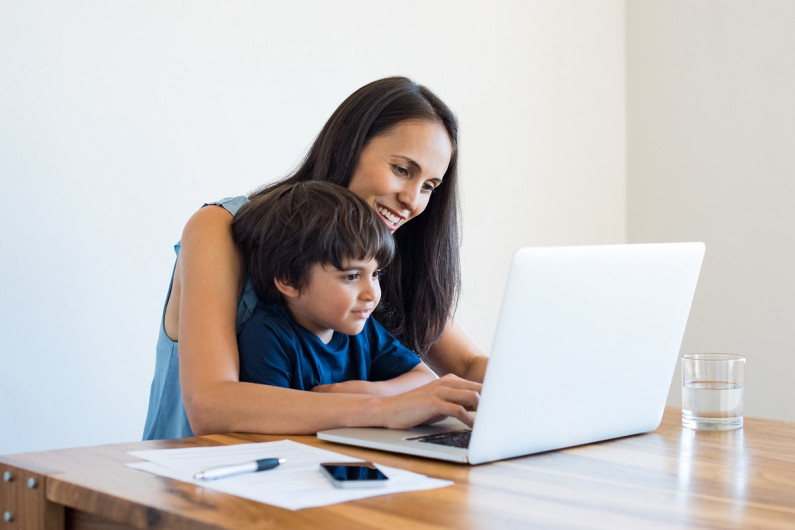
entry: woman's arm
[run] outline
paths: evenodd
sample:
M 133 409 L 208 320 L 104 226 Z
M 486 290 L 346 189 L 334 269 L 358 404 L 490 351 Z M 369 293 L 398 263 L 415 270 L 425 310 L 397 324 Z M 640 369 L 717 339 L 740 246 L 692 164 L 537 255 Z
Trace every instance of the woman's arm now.
M 479 384 L 453 377 L 446 377 L 397 396 L 374 396 L 307 392 L 240 382 L 235 323 L 238 297 L 246 277 L 242 257 L 234 244 L 231 229 L 232 216 L 220 207 L 208 206 L 195 213 L 185 227 L 175 275 L 179 296 L 168 304 L 177 301 L 180 379 L 185 407 L 193 431 L 198 434 L 238 431 L 243 432 L 302 434 L 333 427 L 360 426 L 410 427 L 440 416 L 452 416 L 470 425 L 473 417 L 467 412 L 476 409 L 480 388 Z
M 426 361 L 436 373 L 441 374 L 453 373 L 460 377 L 473 381 L 482 382 L 485 374 L 488 358 L 466 335 L 463 330 L 451 317 L 447 323 L 440 339 L 431 347 L 426 356 Z
M 192 428 L 196 434 L 219 432 L 238 423 L 250 405 L 243 401 L 246 391 L 239 382 L 239 364 L 235 323 L 238 297 L 244 283 L 245 275 L 242 257 L 234 244 L 231 231 L 231 214 L 221 207 L 207 206 L 195 213 L 187 223 L 183 232 L 180 252 L 175 273 L 174 288 L 179 288 L 178 325 L 180 380 L 186 412 Z M 247 413 L 254 414 L 253 408 Z

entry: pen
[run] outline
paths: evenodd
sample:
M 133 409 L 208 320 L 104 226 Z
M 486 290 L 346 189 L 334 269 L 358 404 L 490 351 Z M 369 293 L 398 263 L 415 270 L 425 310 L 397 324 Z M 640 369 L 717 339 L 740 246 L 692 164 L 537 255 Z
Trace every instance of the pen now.
M 201 480 L 206 480 L 217 479 L 239 474 L 256 472 L 268 470 L 276 467 L 287 460 L 283 458 L 268 458 L 235 465 L 230 465 L 215 467 L 199 472 L 194 475 L 194 479 Z

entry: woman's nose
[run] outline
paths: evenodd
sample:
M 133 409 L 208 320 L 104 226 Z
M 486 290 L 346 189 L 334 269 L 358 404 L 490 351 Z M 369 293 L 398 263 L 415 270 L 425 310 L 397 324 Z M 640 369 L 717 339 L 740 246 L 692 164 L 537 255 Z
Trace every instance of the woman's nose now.
M 402 206 L 410 212 L 416 210 L 419 204 L 419 200 L 421 193 L 421 184 L 406 183 L 404 187 L 398 192 L 398 199 Z

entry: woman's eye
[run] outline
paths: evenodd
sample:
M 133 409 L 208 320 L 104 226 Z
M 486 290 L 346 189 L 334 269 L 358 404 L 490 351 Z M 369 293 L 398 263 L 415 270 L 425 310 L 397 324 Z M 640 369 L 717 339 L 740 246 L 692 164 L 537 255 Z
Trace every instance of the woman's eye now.
M 433 192 L 437 187 L 436 183 L 431 182 L 427 182 L 423 184 L 423 190 L 429 192 Z
M 395 165 L 393 165 L 393 171 L 397 174 L 402 176 L 406 176 L 410 174 L 407 168 L 401 166 Z

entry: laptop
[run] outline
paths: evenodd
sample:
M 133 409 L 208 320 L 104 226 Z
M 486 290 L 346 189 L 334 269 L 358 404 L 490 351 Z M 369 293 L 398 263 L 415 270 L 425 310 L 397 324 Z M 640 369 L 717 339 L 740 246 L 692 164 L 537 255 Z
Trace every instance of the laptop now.
M 703 242 L 521 248 L 513 256 L 475 422 L 471 430 L 453 417 L 432 425 L 405 430 L 378 428 L 341 428 L 317 432 L 321 440 L 470 464 L 483 463 L 653 431 L 660 425 L 704 255 Z

